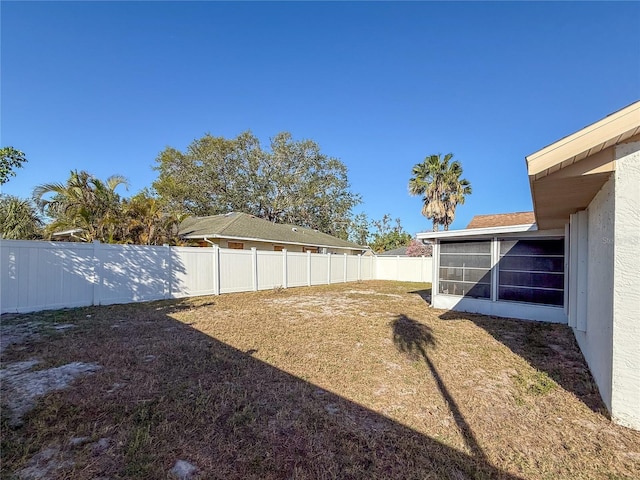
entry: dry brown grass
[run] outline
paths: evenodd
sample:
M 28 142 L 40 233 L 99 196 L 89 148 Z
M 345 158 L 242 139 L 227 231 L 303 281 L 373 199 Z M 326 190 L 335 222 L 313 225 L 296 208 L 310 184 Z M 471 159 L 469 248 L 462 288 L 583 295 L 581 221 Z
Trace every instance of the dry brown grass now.
M 9 346 L 3 357 L 3 363 L 39 358 L 49 367 L 76 361 L 100 364 L 103 369 L 74 383 L 73 388 L 42 397 L 21 428 L 9 428 L 3 408 L 2 437 L 2 472 L 5 477 L 25 467 L 36 452 L 55 446 L 62 461 L 57 478 L 163 478 L 178 458 L 198 466 L 201 479 L 450 478 L 612 479 L 637 478 L 640 467 L 640 433 L 611 424 L 568 327 L 430 310 L 422 297 L 426 285 L 378 281 L 228 295 L 187 300 L 91 308 L 19 316 L 2 322 L 71 322 L 77 327 L 60 332 L 51 329 L 21 346 Z M 89 445 L 69 446 L 70 438 L 110 439 L 107 449 L 97 453 Z

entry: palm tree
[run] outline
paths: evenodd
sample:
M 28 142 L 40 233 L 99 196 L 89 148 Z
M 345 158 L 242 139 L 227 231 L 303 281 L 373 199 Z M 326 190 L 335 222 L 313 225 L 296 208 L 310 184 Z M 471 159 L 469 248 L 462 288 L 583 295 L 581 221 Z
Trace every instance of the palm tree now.
M 0 233 L 3 239 L 20 239 L 25 240 L 36 239 L 40 237 L 43 223 L 31 201 L 13 196 L 8 195 L 0 197 Z
M 181 219 L 176 215 L 171 214 L 166 211 L 166 207 L 159 199 L 149 195 L 146 191 L 142 192 L 123 202 L 123 214 L 125 221 L 124 225 L 125 229 L 123 240 L 126 243 L 153 245 L 158 245 L 174 241 L 177 234 L 177 228 Z
M 79 235 L 87 241 L 92 241 L 96 239 L 109 243 L 115 242 L 119 234 L 117 230 L 121 227 L 121 198 L 114 190 L 120 185 L 128 185 L 126 178 L 118 175 L 111 176 L 104 182 L 87 172 L 71 171 L 69 178 L 65 184 L 57 183 L 52 183 L 40 185 L 35 188 L 33 194 L 34 201 L 43 213 L 53 221 L 45 228 L 49 236 L 56 231 L 73 228 L 81 228 L 84 232 Z
M 444 213 L 442 219 L 445 231 L 449 229 L 455 218 L 455 212 L 457 205 L 464 204 L 466 196 L 472 194 L 472 189 L 470 183 L 467 179 L 460 178 L 462 174 L 462 168 L 460 162 L 454 161 L 451 164 L 445 175 L 446 194 L 443 200 L 444 208 Z
M 414 195 L 423 195 L 423 201 L 422 214 L 433 221 L 433 231 L 437 231 L 442 224 L 447 231 L 455 216 L 455 210 L 458 204 L 464 204 L 465 196 L 471 194 L 471 186 L 468 180 L 460 178 L 462 174 L 462 167 L 459 161 L 453 160 L 453 153 L 448 153 L 443 158 L 441 154 L 427 156 L 424 161 L 415 165 L 412 170 L 412 177 L 409 181 L 409 194 Z

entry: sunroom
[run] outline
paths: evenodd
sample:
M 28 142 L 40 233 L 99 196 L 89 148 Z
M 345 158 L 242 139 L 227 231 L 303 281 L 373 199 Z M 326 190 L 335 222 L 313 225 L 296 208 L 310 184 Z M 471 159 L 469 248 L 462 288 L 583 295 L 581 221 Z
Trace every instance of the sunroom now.
M 535 224 L 527 224 L 451 231 L 418 233 L 418 238 L 433 243 L 433 260 L 432 305 L 437 308 L 450 309 L 499 316 L 563 323 L 567 323 L 567 266 L 564 229 L 539 231 Z

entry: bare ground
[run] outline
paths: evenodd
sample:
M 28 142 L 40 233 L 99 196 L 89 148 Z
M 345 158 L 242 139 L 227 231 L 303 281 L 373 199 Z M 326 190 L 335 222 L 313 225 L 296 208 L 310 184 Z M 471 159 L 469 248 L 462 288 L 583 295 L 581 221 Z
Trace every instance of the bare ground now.
M 2 329 L 6 331 L 2 365 L 5 372 L 26 361 L 31 373 L 54 370 L 70 364 L 93 365 L 89 375 L 78 377 L 68 387 L 33 397 L 32 409 L 23 413 L 21 426 L 11 423 L 16 392 L 3 379 L 2 414 L 2 476 L 26 478 L 176 478 L 179 465 L 189 478 L 235 479 L 378 478 L 632 479 L 640 473 L 640 433 L 611 424 L 570 330 L 566 326 L 509 320 L 429 309 L 424 300 L 429 285 L 388 282 L 364 282 L 330 286 L 236 294 L 186 300 L 68 310 L 2 318 Z

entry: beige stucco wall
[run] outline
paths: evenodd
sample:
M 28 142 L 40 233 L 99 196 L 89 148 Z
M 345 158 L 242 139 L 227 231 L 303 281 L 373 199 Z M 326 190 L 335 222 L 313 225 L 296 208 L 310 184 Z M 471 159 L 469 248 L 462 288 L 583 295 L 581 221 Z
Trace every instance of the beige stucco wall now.
M 617 145 L 616 150 L 615 195 L 615 229 L 614 244 L 615 260 L 613 288 L 613 365 L 611 411 L 612 417 L 617 423 L 640 430 L 640 142 Z
M 576 321 L 584 326 L 584 331 L 574 327 L 574 333 L 607 408 L 611 410 L 612 346 L 613 316 L 614 241 L 615 185 L 613 175 L 593 199 L 587 210 L 588 226 L 571 223 L 571 236 L 587 236 L 588 242 L 587 284 L 586 293 L 581 299 L 586 302 L 585 308 L 571 305 L 572 309 L 577 307 L 582 316 L 586 313 L 586 323 L 581 318 Z M 570 278 L 570 292 L 575 294 L 578 287 L 578 278 Z M 572 252 L 572 261 L 575 261 L 574 257 L 578 252 Z

